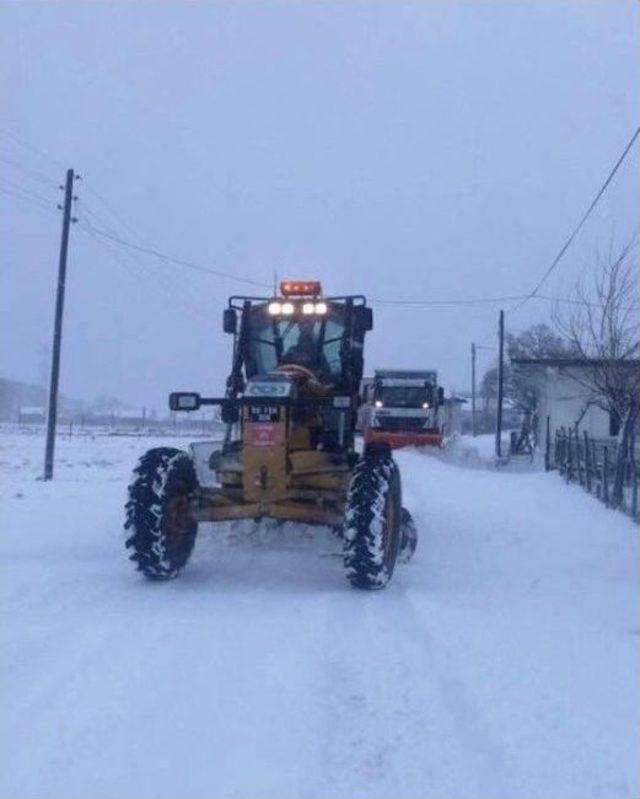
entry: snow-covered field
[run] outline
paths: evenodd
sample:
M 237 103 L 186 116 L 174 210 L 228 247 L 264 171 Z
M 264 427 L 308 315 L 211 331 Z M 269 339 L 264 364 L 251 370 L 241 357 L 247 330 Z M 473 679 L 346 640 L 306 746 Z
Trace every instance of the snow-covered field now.
M 638 527 L 555 475 L 471 469 L 414 452 L 399 452 L 406 505 L 416 514 L 421 539 L 414 563 L 399 567 L 387 591 L 371 594 L 349 589 L 341 571 L 340 542 L 327 531 L 289 525 L 279 528 L 227 527 L 217 538 L 205 531 L 183 576 L 168 584 L 149 584 L 133 572 L 123 549 L 122 506 L 130 472 L 140 450 L 166 441 L 106 437 L 58 439 L 56 481 L 38 483 L 44 445 L 40 436 L 0 436 L 2 671 L 0 795 L 4 799 L 291 799 L 565 799 L 630 799 L 640 794 L 637 760 L 640 695 L 638 683 L 639 612 Z

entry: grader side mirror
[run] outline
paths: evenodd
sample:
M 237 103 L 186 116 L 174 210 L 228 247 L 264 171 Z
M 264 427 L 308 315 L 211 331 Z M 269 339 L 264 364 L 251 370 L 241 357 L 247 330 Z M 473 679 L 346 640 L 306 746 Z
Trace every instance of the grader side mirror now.
M 225 333 L 231 334 L 235 334 L 237 330 L 237 316 L 235 310 L 232 308 L 226 308 L 223 313 L 223 329 Z
M 357 326 L 364 332 L 368 332 L 372 330 L 373 326 L 373 313 L 371 307 L 361 306 L 356 306 L 354 309 L 355 317 Z
M 201 405 L 201 399 L 199 394 L 195 392 L 174 392 L 169 395 L 169 407 L 171 411 L 195 411 L 199 409 Z
M 440 405 L 444 403 L 444 388 L 442 387 L 438 387 L 437 393 L 438 399 L 438 404 L 441 404 Z

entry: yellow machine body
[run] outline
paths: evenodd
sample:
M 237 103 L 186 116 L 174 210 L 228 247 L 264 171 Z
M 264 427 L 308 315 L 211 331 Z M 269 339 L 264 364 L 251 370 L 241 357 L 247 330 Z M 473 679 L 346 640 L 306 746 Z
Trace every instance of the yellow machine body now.
M 338 526 L 342 523 L 350 470 L 343 458 L 331 453 L 311 448 L 311 427 L 317 420 L 310 418 L 307 423 L 293 422 L 282 408 L 267 421 L 250 420 L 250 407 L 244 407 L 242 422 L 242 445 L 237 455 L 223 456 L 217 464 L 216 475 L 218 486 L 214 488 L 203 488 L 198 498 L 198 507 L 192 509 L 192 516 L 199 521 L 216 521 L 233 519 L 269 517 L 277 519 Z

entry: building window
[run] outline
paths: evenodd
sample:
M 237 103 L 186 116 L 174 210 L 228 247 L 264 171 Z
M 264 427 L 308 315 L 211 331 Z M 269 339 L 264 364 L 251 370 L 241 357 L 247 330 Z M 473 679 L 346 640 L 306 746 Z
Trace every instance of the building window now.
M 615 437 L 619 434 L 621 427 L 621 422 L 619 414 L 615 411 L 611 410 L 609 414 L 609 436 Z

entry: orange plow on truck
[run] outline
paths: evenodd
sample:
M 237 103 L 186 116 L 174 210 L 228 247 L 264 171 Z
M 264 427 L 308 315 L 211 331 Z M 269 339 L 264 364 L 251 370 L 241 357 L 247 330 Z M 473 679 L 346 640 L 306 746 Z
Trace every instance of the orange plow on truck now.
M 368 388 L 363 417 L 364 444 L 383 443 L 395 448 L 410 446 L 443 446 L 443 425 L 444 395 L 443 389 L 437 385 L 437 373 L 432 370 L 376 370 L 373 380 Z

